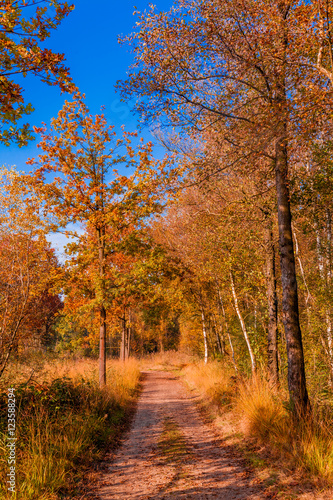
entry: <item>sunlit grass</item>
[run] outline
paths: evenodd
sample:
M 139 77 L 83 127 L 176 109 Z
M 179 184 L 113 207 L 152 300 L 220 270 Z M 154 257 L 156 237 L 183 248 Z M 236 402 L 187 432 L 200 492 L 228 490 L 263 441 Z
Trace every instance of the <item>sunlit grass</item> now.
M 158 446 L 166 462 L 175 464 L 179 465 L 190 456 L 187 448 L 185 439 L 178 426 L 176 422 L 171 417 L 166 417 L 163 421 L 163 427 L 162 432 L 159 438 Z
M 276 446 L 284 445 L 284 440 L 289 440 L 290 431 L 288 424 L 290 417 L 285 405 L 283 403 L 288 400 L 288 396 L 284 390 L 270 383 L 264 376 L 256 375 L 251 378 L 239 384 L 237 394 L 235 398 L 234 405 L 235 410 L 241 418 L 242 428 L 246 435 L 255 436 L 264 443 L 269 442 Z M 283 443 L 280 443 L 279 438 L 282 434 L 284 437 Z
M 187 366 L 183 371 L 185 379 L 190 387 L 195 388 L 201 394 L 206 405 L 210 407 L 217 407 L 222 413 L 227 408 L 241 433 L 240 435 L 266 449 L 271 457 L 272 463 L 276 460 L 290 470 L 294 469 L 302 470 L 309 480 L 321 481 L 327 485 L 333 485 L 333 415 L 332 408 L 323 407 L 320 401 L 313 401 L 313 411 L 306 421 L 296 422 L 288 409 L 288 393 L 283 387 L 274 385 L 269 382 L 265 374 L 258 374 L 248 379 L 233 377 L 231 367 L 215 362 L 211 362 L 206 365 L 202 363 L 198 363 Z
M 107 365 L 107 387 L 101 391 L 98 386 L 98 361 L 82 359 L 74 361 L 66 360 L 53 360 L 40 365 L 31 378 L 31 369 L 23 364 L 15 377 L 12 366 L 2 384 L 16 387 L 17 408 L 16 419 L 17 426 L 16 473 L 16 483 L 20 493 L 18 497 L 27 500 L 54 500 L 66 495 L 70 498 L 85 467 L 102 456 L 104 450 L 118 435 L 138 386 L 140 374 L 138 363 L 133 358 L 124 363 L 110 360 Z M 5 488 L 8 469 L 5 446 L 6 434 L 1 434 L 0 451 L 4 452 L 0 464 L 0 499 L 14 498 Z M 2 392 L 1 415 L 2 429 L 6 428 L 6 398 Z
M 235 378 L 231 367 L 223 365 L 217 361 L 213 361 L 206 364 L 202 361 L 196 362 L 198 363 L 188 365 L 183 371 L 185 379 L 190 387 L 198 390 L 202 393 L 209 403 L 220 408 L 231 403 L 231 399 L 234 393 Z
M 140 359 L 140 365 L 143 370 L 149 369 L 160 370 L 175 370 L 177 371 L 192 363 L 195 357 L 178 351 L 167 351 L 165 352 L 153 353 L 145 356 Z

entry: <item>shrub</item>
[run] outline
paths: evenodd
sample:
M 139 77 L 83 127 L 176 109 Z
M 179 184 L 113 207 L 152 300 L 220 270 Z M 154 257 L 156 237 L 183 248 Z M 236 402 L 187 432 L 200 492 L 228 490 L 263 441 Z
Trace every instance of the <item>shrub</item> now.
M 37 376 L 27 384 L 19 383 L 16 387 L 16 436 L 17 440 L 16 457 L 16 482 L 20 498 L 27 500 L 54 500 L 75 490 L 75 485 L 87 465 L 102 456 L 103 450 L 113 442 L 122 426 L 137 388 L 140 374 L 138 365 L 133 359 L 125 363 L 115 362 L 108 362 L 109 383 L 104 390 L 98 388 L 96 365 L 91 361 L 82 360 L 71 363 L 56 363 L 44 366 L 37 381 Z M 6 475 L 9 471 L 5 452 L 0 462 L 0 498 L 14 498 L 6 489 Z M 7 427 L 6 395 L 3 391 L 0 408 L 0 418 L 3 429 Z M 0 451 L 5 451 L 6 436 L 3 432 L 0 442 Z

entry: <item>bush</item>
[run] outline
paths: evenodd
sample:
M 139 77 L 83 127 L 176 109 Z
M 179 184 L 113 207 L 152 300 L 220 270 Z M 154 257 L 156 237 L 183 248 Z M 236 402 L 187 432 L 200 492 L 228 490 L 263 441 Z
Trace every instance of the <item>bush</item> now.
M 230 367 L 218 362 L 210 362 L 206 365 L 201 362 L 186 367 L 183 371 L 186 381 L 202 395 L 203 403 L 210 408 L 217 408 L 219 413 L 224 412 L 226 408 L 231 411 L 234 420 L 244 436 L 265 449 L 274 460 L 279 459 L 282 465 L 291 469 L 301 470 L 314 482 L 319 480 L 328 485 L 333 485 L 333 418 L 332 405 L 320 400 L 314 400 L 312 415 L 305 421 L 296 423 L 289 409 L 288 398 L 288 393 L 283 387 L 271 384 L 264 373 L 247 378 L 235 378 Z
M 100 390 L 97 381 L 97 373 L 91 361 L 79 361 L 68 365 L 65 371 L 71 375 L 56 376 L 64 371 L 64 365 L 52 366 L 52 371 L 46 367 L 43 372 L 44 379 L 41 383 L 35 379 L 27 384 L 20 383 L 16 387 L 16 460 L 16 482 L 20 498 L 27 500 L 34 499 L 53 500 L 59 498 L 59 494 L 71 495 L 84 468 L 93 461 L 101 457 L 106 447 L 110 446 L 119 433 L 138 385 L 140 371 L 136 362 L 130 359 L 127 363 L 112 362 L 108 364 L 109 383 L 105 389 Z M 6 489 L 6 475 L 9 471 L 5 452 L 0 461 L 0 498 L 14 498 Z M 7 413 L 6 396 L 4 392 L 1 399 L 0 414 L 2 428 L 7 428 Z M 3 452 L 6 448 L 6 434 L 2 432 L 0 445 Z

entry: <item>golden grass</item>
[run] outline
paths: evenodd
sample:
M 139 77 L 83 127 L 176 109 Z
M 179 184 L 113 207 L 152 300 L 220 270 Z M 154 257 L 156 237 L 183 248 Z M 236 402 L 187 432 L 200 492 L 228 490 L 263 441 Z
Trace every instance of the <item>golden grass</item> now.
M 291 418 L 283 402 L 288 400 L 288 396 L 284 390 L 272 384 L 263 376 L 258 374 L 239 384 L 237 394 L 234 403 L 234 409 L 239 416 L 242 429 L 247 436 L 254 436 L 263 443 L 269 442 L 273 445 L 280 446 L 279 438 L 282 434 L 285 440 L 289 440 L 290 431 L 287 424 Z
M 314 401 L 313 413 L 307 420 L 296 423 L 287 408 L 288 395 L 285 390 L 271 385 L 264 376 L 257 375 L 242 385 L 239 389 L 235 405 L 237 412 L 241 417 L 242 426 L 246 436 L 253 437 L 262 444 L 269 445 L 272 451 L 288 462 L 291 468 L 301 468 L 309 473 L 312 478 L 321 479 L 333 485 L 333 415 L 330 423 L 323 420 L 320 414 L 320 405 Z
M 178 351 L 165 351 L 167 352 L 154 353 L 144 356 L 140 360 L 140 365 L 143 370 L 179 370 L 183 368 L 194 361 L 195 357 L 186 354 Z
M 237 423 L 237 432 L 241 431 L 241 435 L 255 443 L 269 455 L 272 466 L 277 463 L 288 470 L 297 470 L 302 471 L 306 479 L 315 483 L 320 482 L 325 486 L 333 486 L 333 415 L 332 408 L 323 412 L 320 402 L 313 402 L 313 412 L 306 422 L 295 422 L 288 409 L 288 393 L 284 388 L 272 385 L 262 373 L 248 379 L 236 378 L 232 376 L 232 368 L 217 362 L 210 362 L 206 365 L 201 362 L 186 367 L 183 371 L 185 379 L 190 387 L 196 389 L 201 395 L 205 404 L 212 408 L 217 407 L 223 413 L 226 408 L 231 411 L 232 420 Z
M 330 427 L 327 427 L 327 424 L 320 420 L 316 420 L 315 414 L 317 410 L 314 410 L 314 421 L 305 422 L 301 428 L 294 430 L 299 432 L 299 436 L 295 438 L 293 449 L 293 455 L 294 459 L 297 464 L 306 468 L 313 477 L 318 477 L 324 479 L 328 484 L 333 485 L 333 418 L 331 417 Z
M 234 392 L 234 386 L 235 378 L 231 367 L 223 365 L 216 361 L 212 361 L 206 364 L 202 361 L 198 361 L 197 363 L 188 365 L 183 371 L 186 381 L 191 389 L 197 389 L 209 403 L 220 408 L 231 403 L 232 396 Z
M 29 366 L 11 366 L 2 385 L 9 384 L 17 388 L 17 412 L 16 416 L 17 458 L 16 470 L 17 478 L 17 486 L 20 492 L 19 498 L 26 500 L 55 500 L 65 493 L 71 495 L 86 466 L 101 457 L 106 446 L 111 444 L 119 433 L 138 386 L 140 374 L 138 362 L 132 359 L 124 363 L 117 361 L 107 361 L 107 387 L 101 391 L 98 386 L 98 361 L 82 359 L 80 360 L 56 360 L 40 364 L 27 385 L 21 385 L 30 378 L 31 370 Z M 14 497 L 4 489 L 8 467 L 5 453 L 0 460 L 0 496 L 3 500 Z M 2 433 L 0 443 L 0 450 L 4 451 L 6 440 L 6 434 Z M 2 403 L 1 421 L 6 425 L 6 417 Z
M 9 365 L 4 375 L 0 381 L 1 386 L 7 387 L 12 383 L 16 385 L 27 382 L 32 374 L 31 379 L 40 383 L 47 382 L 51 382 L 58 378 L 69 378 L 73 380 L 84 380 L 98 382 L 98 361 L 93 359 L 85 358 L 65 358 L 63 359 L 50 359 L 40 360 L 36 363 L 21 363 L 15 361 Z M 107 360 L 107 370 L 111 375 L 113 372 L 116 377 L 126 377 L 127 383 L 135 384 L 140 371 L 138 361 L 134 358 L 130 358 L 124 363 L 117 360 Z M 112 379 L 110 379 L 106 382 L 111 385 Z M 133 377 L 132 383 L 129 381 Z

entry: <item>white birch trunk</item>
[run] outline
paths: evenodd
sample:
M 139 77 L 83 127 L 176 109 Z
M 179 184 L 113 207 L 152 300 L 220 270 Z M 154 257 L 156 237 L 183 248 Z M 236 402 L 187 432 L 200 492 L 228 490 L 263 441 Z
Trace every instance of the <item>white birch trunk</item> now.
M 235 358 L 235 355 L 233 346 L 232 341 L 227 323 L 225 311 L 221 295 L 220 290 L 217 283 L 218 296 L 219 298 L 219 305 L 220 305 L 223 316 L 225 327 L 227 334 L 230 347 L 232 355 L 232 360 L 235 371 L 238 373 L 238 370 Z
M 331 213 L 328 208 L 326 211 L 326 218 L 327 240 L 326 263 L 326 269 L 327 283 L 329 294 L 331 290 L 331 241 L 332 237 L 331 230 Z M 332 388 L 333 384 L 333 348 L 332 333 L 331 310 L 329 306 L 326 311 L 326 322 L 327 326 L 326 330 L 328 349 L 329 362 L 330 374 L 329 383 Z
M 325 281 L 324 259 L 321 240 L 318 225 L 316 223 L 316 245 L 318 261 L 318 266 L 321 279 L 325 287 L 325 284 L 330 290 L 331 282 L 331 215 L 329 210 L 327 210 L 326 215 L 327 244 L 327 248 L 325 257 L 326 269 L 326 284 Z M 325 320 L 326 322 L 326 343 L 322 337 L 322 342 L 328 359 L 329 371 L 330 374 L 329 379 L 329 385 L 333 387 L 333 346 L 332 331 L 331 312 L 330 307 L 327 307 Z
M 207 364 L 208 358 L 208 351 L 207 336 L 206 325 L 205 321 L 205 317 L 203 307 L 201 304 L 202 327 L 204 342 L 204 360 L 205 364 Z
M 253 351 L 250 343 L 245 324 L 238 305 L 238 301 L 235 289 L 233 276 L 231 270 L 230 272 L 230 276 L 232 293 L 234 301 L 235 309 L 240 322 L 244 337 L 246 342 L 250 357 L 251 361 L 251 368 L 253 373 L 255 372 L 256 368 L 256 363 Z
M 300 255 L 298 242 L 295 230 L 293 227 L 292 231 L 295 244 L 295 255 L 298 262 L 303 282 L 307 292 L 306 305 L 307 306 L 310 299 L 312 298 L 307 284 L 301 258 Z M 319 272 L 323 272 L 322 261 L 321 264 L 319 262 L 319 268 L 322 270 Z

